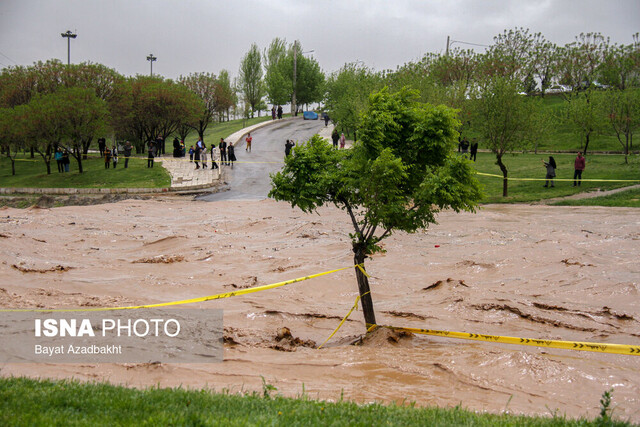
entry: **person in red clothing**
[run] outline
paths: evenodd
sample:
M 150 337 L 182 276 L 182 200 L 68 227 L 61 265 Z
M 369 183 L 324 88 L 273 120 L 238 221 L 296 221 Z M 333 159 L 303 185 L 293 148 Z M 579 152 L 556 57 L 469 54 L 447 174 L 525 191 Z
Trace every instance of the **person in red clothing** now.
M 248 135 L 245 139 L 246 143 L 246 147 L 245 151 L 247 151 L 251 152 L 252 140 L 251 134 L 249 132 Z
M 573 186 L 580 186 L 581 184 L 581 180 L 583 170 L 584 171 L 586 164 L 586 159 L 583 157 L 581 152 L 578 152 L 577 156 L 574 163 L 574 182 Z

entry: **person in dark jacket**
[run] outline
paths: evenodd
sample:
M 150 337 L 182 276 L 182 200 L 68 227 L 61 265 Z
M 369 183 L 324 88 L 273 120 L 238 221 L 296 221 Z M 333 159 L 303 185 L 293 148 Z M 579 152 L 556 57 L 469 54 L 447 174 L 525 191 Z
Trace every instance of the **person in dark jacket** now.
M 543 163 L 547 170 L 546 177 L 546 182 L 544 186 L 544 187 L 548 187 L 549 185 L 549 180 L 551 183 L 551 187 L 554 187 L 554 184 L 553 179 L 556 175 L 555 171 L 557 168 L 556 162 L 552 156 L 549 156 L 549 161 L 545 163 L 543 159 Z
M 478 143 L 476 139 L 474 138 L 470 147 L 470 159 L 474 161 L 475 163 L 477 154 L 478 148 Z
M 338 149 L 338 142 L 340 138 L 340 136 L 336 128 L 335 127 L 331 135 L 332 140 L 334 149 Z
M 228 148 L 227 146 L 228 163 L 226 164 L 229 164 L 229 161 L 233 169 L 233 162 L 237 160 L 235 155 L 233 143 L 229 143 Z
M 583 157 L 581 152 L 578 152 L 577 156 L 574 162 L 574 181 L 573 186 L 581 186 L 581 181 L 582 173 L 586 166 L 586 159 Z
M 132 152 L 132 145 L 130 141 L 126 141 L 123 148 L 123 152 L 125 159 L 124 164 L 124 168 L 128 168 L 128 162 Z

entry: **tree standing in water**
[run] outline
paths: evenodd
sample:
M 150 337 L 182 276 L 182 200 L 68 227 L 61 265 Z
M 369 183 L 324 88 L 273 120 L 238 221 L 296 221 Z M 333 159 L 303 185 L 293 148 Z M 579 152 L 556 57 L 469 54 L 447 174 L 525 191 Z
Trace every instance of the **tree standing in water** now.
M 392 95 L 386 88 L 370 96 L 369 109 L 362 115 L 359 133 L 361 139 L 349 150 L 333 150 L 331 144 L 316 135 L 296 149 L 295 156 L 287 156 L 282 171 L 272 175 L 272 189 L 268 195 L 277 200 L 286 201 L 305 212 L 313 212 L 326 203 L 331 203 L 348 213 L 355 231 L 350 234 L 354 256 L 355 272 L 367 326 L 376 324 L 371 293 L 364 267 L 365 260 L 370 255 L 383 250 L 379 243 L 396 230 L 411 232 L 426 228 L 435 221 L 435 214 L 444 208 L 459 211 L 474 211 L 481 196 L 479 185 L 468 160 L 454 155 L 459 122 L 456 117 L 456 111 L 443 105 L 437 106 L 417 102 L 417 92 L 405 88 Z

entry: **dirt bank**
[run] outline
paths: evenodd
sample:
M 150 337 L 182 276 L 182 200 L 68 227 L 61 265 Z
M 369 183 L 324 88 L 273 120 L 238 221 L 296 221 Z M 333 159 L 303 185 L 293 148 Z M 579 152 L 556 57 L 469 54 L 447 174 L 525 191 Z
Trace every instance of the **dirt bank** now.
M 352 346 L 364 329 L 362 314 L 357 311 L 325 348 L 317 349 L 352 305 L 357 294 L 354 273 L 350 270 L 261 293 L 204 303 L 198 306 L 225 309 L 225 362 L 216 364 L 100 364 L 92 365 L 12 364 L 1 366 L 0 374 L 102 380 L 133 386 L 151 385 L 226 388 L 232 391 L 261 390 L 263 377 L 285 395 L 296 396 L 304 390 L 313 397 L 359 401 L 416 401 L 418 405 L 463 406 L 476 410 L 536 414 L 597 415 L 601 393 L 613 387 L 615 414 L 640 422 L 640 357 L 601 354 L 473 342 L 434 337 L 399 335 L 383 331 Z M 640 343 L 639 268 L 640 222 L 637 209 L 492 205 L 475 214 L 443 213 L 427 233 L 398 233 L 385 241 L 387 252 L 368 261 L 378 322 L 384 324 L 524 337 L 634 344 Z M 157 200 L 128 200 L 102 205 L 0 210 L 0 307 L 86 307 L 160 302 L 189 298 L 285 280 L 352 264 L 347 214 L 327 207 L 317 215 L 305 215 L 283 203 L 233 201 L 209 203 L 165 199 Z

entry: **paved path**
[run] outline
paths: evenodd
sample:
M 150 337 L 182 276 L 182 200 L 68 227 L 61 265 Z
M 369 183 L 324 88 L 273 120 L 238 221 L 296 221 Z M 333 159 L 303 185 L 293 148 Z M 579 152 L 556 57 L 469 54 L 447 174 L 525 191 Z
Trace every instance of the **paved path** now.
M 258 200 L 265 199 L 271 188 L 269 174 L 280 170 L 283 164 L 285 140 L 290 139 L 302 143 L 315 134 L 330 135 L 332 128 L 324 126 L 324 122 L 319 120 L 304 120 L 300 117 L 271 124 L 252 132 L 253 142 L 252 152 L 245 151 L 244 137 L 238 141 L 235 150 L 238 161 L 233 168 L 227 166 L 223 167 L 222 181 L 226 182 L 226 187 L 219 192 L 198 197 L 199 200 L 213 201 L 222 200 Z

